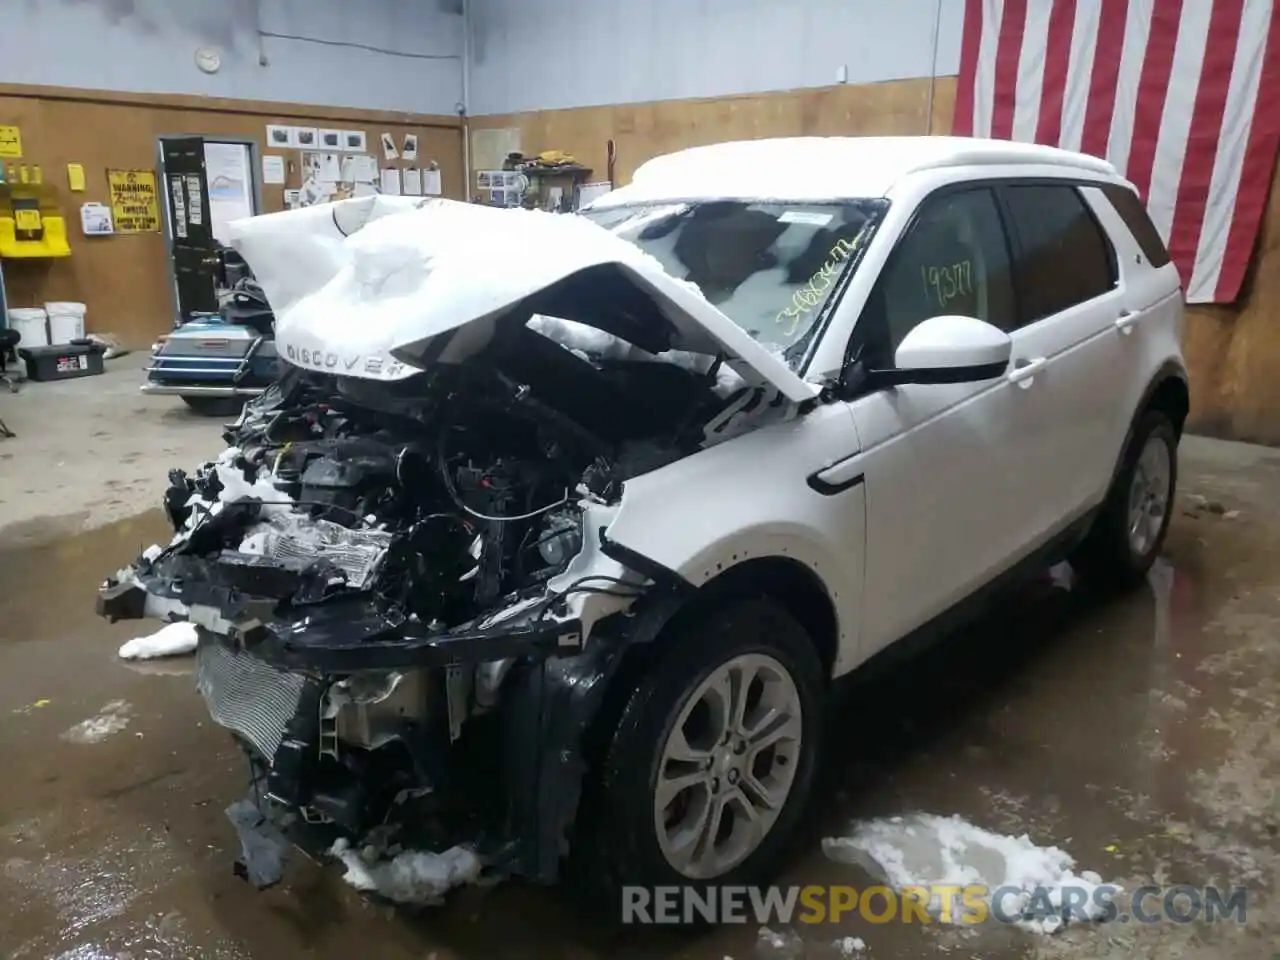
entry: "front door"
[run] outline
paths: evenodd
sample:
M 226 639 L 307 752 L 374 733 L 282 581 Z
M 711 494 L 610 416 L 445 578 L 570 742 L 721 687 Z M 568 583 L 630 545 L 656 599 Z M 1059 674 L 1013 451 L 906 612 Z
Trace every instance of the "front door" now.
M 1010 564 L 1028 520 L 1016 491 L 1023 481 L 1019 444 L 1032 414 L 1010 368 L 1009 375 L 972 384 L 911 384 L 879 390 L 853 400 L 851 406 L 861 443 L 866 490 L 866 571 L 863 598 L 863 654 L 870 655 L 947 610 Z M 892 368 L 894 352 L 907 333 L 926 318 L 965 314 L 1010 331 L 1016 321 L 1010 250 L 994 191 L 982 186 L 938 192 L 924 201 L 912 225 L 896 245 L 865 306 L 854 331 L 853 353 L 866 368 Z
M 205 168 L 204 141 L 198 138 L 166 138 L 161 140 L 163 179 L 170 230 L 170 255 L 172 260 L 180 324 L 189 321 L 194 315 L 218 312 L 217 276 L 219 271 L 218 244 L 214 237 L 209 208 L 209 193 Z

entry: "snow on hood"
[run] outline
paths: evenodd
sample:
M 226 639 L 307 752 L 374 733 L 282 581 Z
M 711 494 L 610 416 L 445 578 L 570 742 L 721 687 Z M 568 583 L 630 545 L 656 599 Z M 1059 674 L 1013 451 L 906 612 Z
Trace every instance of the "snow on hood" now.
M 654 257 L 585 218 L 440 200 L 377 197 L 355 199 L 236 221 L 231 226 L 231 244 L 245 257 L 275 310 L 278 354 L 298 365 L 377 380 L 399 380 L 416 373 L 427 343 L 444 333 L 460 330 L 437 359 L 456 362 L 486 343 L 494 321 L 525 299 L 593 267 L 615 267 L 617 280 L 649 297 L 674 330 L 672 348 L 701 354 L 725 354 L 747 380 L 774 386 L 795 402 L 813 397 L 818 388 L 801 380 L 786 364 L 707 301 L 695 287 L 668 274 Z

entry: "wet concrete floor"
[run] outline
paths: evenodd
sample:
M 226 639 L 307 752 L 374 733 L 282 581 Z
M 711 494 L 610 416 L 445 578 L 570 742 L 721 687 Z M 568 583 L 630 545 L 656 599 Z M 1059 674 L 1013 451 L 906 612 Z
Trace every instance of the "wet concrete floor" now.
M 860 936 L 869 958 L 987 960 L 1140 957 L 1270 960 L 1280 956 L 1280 727 L 1280 497 L 1280 452 L 1190 440 L 1183 448 L 1180 508 L 1162 561 L 1146 589 L 1104 600 L 1046 581 L 1011 598 L 998 612 L 853 696 L 838 714 L 814 827 L 781 883 L 868 885 L 861 868 L 830 862 L 817 849 L 820 836 L 841 834 L 852 819 L 922 812 L 959 815 L 985 828 L 1064 848 L 1085 868 L 1132 889 L 1144 883 L 1244 886 L 1248 892 L 1246 922 L 1077 925 L 1052 938 L 992 924 L 980 928 L 868 923 L 859 918 L 794 931 L 802 939 L 782 949 L 758 945 L 756 925 L 727 927 L 693 936 L 631 929 L 622 934 L 593 927 L 553 892 L 514 884 L 462 891 L 442 909 L 398 910 L 363 899 L 343 884 L 339 870 L 303 863 L 280 888 L 258 894 L 231 874 L 236 844 L 221 810 L 242 794 L 243 764 L 225 736 L 207 720 L 185 661 L 134 669 L 115 659 L 117 646 L 146 627 L 106 624 L 92 616 L 92 589 L 105 573 L 166 532 L 154 514 L 33 549 L 0 553 L 0 956 L 24 960 L 351 958 L 438 960 L 820 957 L 837 937 Z

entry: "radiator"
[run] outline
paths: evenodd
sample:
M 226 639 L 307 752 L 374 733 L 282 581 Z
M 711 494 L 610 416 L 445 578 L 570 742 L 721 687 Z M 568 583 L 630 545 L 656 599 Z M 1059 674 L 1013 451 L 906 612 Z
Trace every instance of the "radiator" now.
M 297 712 L 306 679 L 303 675 L 281 671 L 241 650 L 202 635 L 197 650 L 197 687 L 216 723 L 242 736 L 257 749 L 269 763 L 273 759 L 289 724 Z

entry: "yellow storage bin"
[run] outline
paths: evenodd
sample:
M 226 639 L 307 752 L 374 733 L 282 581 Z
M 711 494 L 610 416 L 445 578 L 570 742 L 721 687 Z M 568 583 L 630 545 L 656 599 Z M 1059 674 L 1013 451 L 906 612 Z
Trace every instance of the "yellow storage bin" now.
M 0 216 L 0 258 L 51 258 L 71 256 L 71 251 L 67 237 L 67 231 L 65 218 L 57 214 L 41 215 L 41 224 L 43 228 L 43 237 L 38 240 L 19 240 L 17 236 L 17 224 L 13 216 Z

